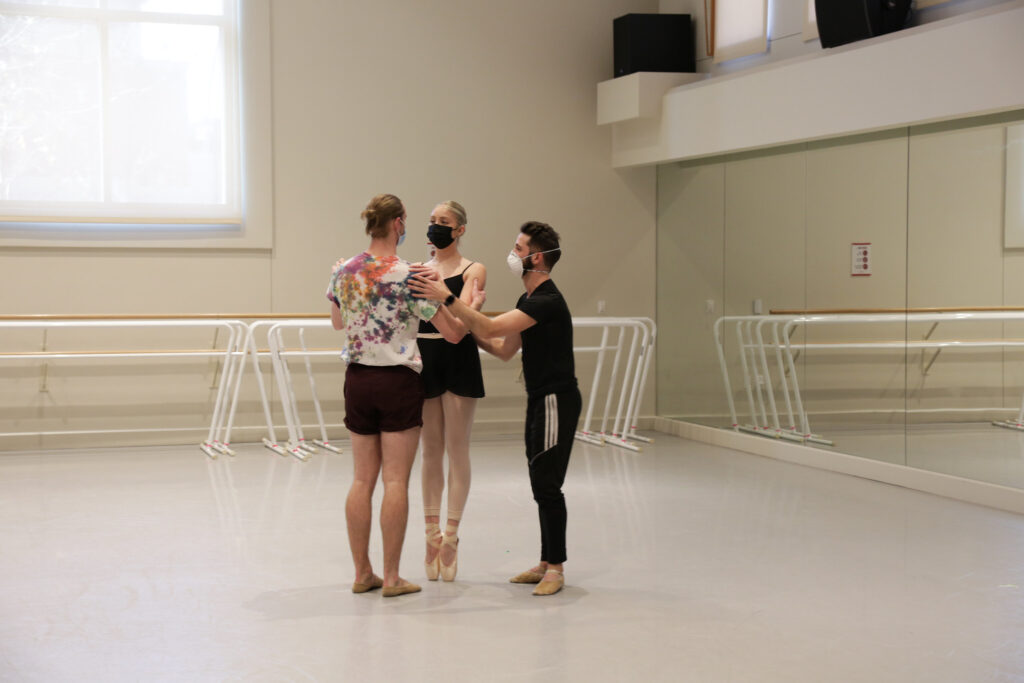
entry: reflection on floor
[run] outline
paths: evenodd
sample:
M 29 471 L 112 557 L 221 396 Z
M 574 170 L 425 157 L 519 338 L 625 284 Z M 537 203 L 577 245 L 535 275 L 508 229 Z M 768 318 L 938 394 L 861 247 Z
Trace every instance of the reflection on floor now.
M 281 458 L 256 445 L 240 447 L 238 457 L 209 461 L 194 447 L 46 452 L 0 455 L 0 681 L 788 681 L 1009 681 L 1024 678 L 1024 517 L 657 434 L 657 442 L 639 454 L 578 444 L 565 488 L 570 509 L 568 587 L 555 597 L 537 598 L 506 579 L 537 559 L 537 528 L 520 445 L 514 438 L 474 442 L 474 485 L 463 525 L 458 581 L 448 584 L 423 582 L 419 487 L 414 485 L 402 574 L 425 585 L 420 594 L 385 600 L 377 593 L 354 595 L 342 510 L 351 468 L 348 455 L 317 455 L 308 463 Z
M 833 450 L 883 461 L 1017 488 L 1024 488 L 1024 432 L 993 426 L 990 422 L 978 423 L 932 424 L 909 425 L 905 431 L 902 425 L 851 426 L 836 424 L 815 425 L 815 429 L 835 442 Z

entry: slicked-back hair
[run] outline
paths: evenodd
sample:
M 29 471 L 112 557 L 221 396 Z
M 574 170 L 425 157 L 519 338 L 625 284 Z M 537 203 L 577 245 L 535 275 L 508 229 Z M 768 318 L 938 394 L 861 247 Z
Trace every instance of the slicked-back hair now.
M 459 203 L 453 200 L 449 200 L 441 203 L 440 206 L 442 206 L 449 210 L 454 215 L 456 222 L 456 227 L 467 225 L 467 216 L 466 209 Z

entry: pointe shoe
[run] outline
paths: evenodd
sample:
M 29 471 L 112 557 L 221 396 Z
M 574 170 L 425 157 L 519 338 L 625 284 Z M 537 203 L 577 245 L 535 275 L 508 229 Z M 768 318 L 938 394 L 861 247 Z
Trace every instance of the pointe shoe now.
M 433 561 L 423 563 L 428 580 L 433 581 L 437 581 L 440 570 L 440 550 L 443 537 L 437 524 L 428 524 L 426 532 L 426 542 L 428 547 L 437 550 Z
M 533 595 L 543 596 L 548 595 L 552 595 L 560 591 L 564 585 L 564 577 L 563 572 L 552 569 L 548 569 L 543 580 L 537 586 L 533 591 Z M 557 574 L 557 578 L 552 580 L 547 580 L 547 574 L 551 573 Z
M 532 570 L 526 570 L 509 579 L 509 583 L 522 584 L 538 584 L 543 580 L 544 574 L 536 572 Z
M 442 546 L 447 546 L 452 548 L 455 553 L 455 556 L 451 565 L 447 565 L 440 561 L 440 550 L 438 554 L 438 559 L 441 577 L 446 582 L 450 582 L 454 581 L 457 571 L 458 560 L 457 556 L 458 536 L 454 534 L 445 534 L 443 537 Z
M 403 583 L 395 586 L 384 586 L 382 589 L 382 597 L 388 598 L 421 591 L 421 587 L 419 585 L 403 580 Z
M 381 588 L 383 585 L 383 579 L 377 576 L 372 575 L 369 581 L 364 583 L 358 582 L 354 582 L 352 585 L 352 593 L 364 593 L 377 588 Z

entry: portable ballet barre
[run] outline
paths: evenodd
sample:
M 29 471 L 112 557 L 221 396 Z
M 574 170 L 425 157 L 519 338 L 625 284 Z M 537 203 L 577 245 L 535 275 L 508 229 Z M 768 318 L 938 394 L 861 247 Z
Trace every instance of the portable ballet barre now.
M 39 351 L 0 353 L 0 359 L 8 360 L 80 358 L 131 358 L 223 356 L 223 365 L 220 369 L 220 384 L 214 403 L 208 437 L 199 447 L 210 457 L 215 458 L 218 453 L 234 455 L 230 447 L 230 438 L 246 356 L 251 355 L 269 433 L 273 436 L 273 426 L 262 374 L 259 370 L 258 351 L 252 342 L 252 328 L 262 325 L 269 325 L 278 320 L 307 319 L 324 316 L 317 314 L 194 314 L 185 316 L 173 314 L 140 315 L 132 314 L 99 315 L 83 314 L 56 315 L 48 314 L 0 316 L 0 328 L 6 323 L 19 323 L 7 327 L 57 327 L 53 323 L 75 323 L 64 327 L 212 327 L 228 325 L 235 331 L 233 338 L 229 333 L 229 347 L 222 351 L 198 350 L 146 351 Z M 82 433 L 93 432 L 43 432 L 47 435 Z M 247 326 L 242 320 L 256 320 Z M 111 430 L 95 430 L 99 433 L 106 433 Z
M 95 359 L 217 357 L 222 361 L 208 436 L 199 446 L 209 457 L 214 458 L 220 453 L 233 454 L 227 446 L 219 441 L 219 433 L 224 419 L 226 388 L 241 370 L 238 361 L 244 358 L 239 346 L 245 335 L 245 325 L 239 320 L 221 316 L 127 315 L 100 316 L 80 314 L 76 315 L 46 315 L 0 316 L 0 329 L 40 329 L 46 332 L 57 329 L 200 328 L 226 332 L 227 341 L 224 349 L 108 350 L 37 350 L 0 353 L 0 360 L 34 361 Z M 66 435 L 94 433 L 80 430 L 31 433 L 35 435 Z M 7 433 L 0 436 L 25 435 L 17 433 Z
M 600 328 L 602 332 L 601 343 L 595 347 L 575 347 L 574 352 L 597 352 L 597 359 L 582 428 L 576 432 L 576 439 L 600 445 L 607 443 L 632 450 L 641 450 L 629 440 L 648 442 L 652 439 L 638 435 L 636 429 L 640 407 L 654 349 L 656 325 L 652 319 L 644 317 L 581 317 L 572 319 L 574 328 Z M 611 350 L 615 351 L 599 431 L 591 426 L 606 356 Z M 626 360 L 626 367 L 619 386 L 618 401 L 613 422 L 609 430 L 608 423 L 616 380 L 623 353 L 626 349 L 625 338 L 630 329 L 632 333 Z M 609 335 L 614 328 L 619 332 L 613 344 L 609 344 Z
M 310 360 L 313 356 L 339 356 L 338 349 L 307 349 L 305 342 L 305 329 L 330 327 L 330 321 L 322 317 L 287 321 L 257 321 L 248 327 L 246 346 L 253 361 L 253 369 L 259 378 L 269 436 L 263 439 L 264 445 L 277 453 L 293 455 L 303 461 L 317 450 L 314 445 L 336 450 L 329 443 Z M 640 450 L 632 441 L 651 441 L 636 433 L 637 419 L 653 352 L 656 324 L 649 318 L 573 318 L 573 328 L 601 328 L 602 336 L 599 346 L 575 346 L 574 352 L 596 352 L 598 356 L 582 428 L 576 435 L 578 439 L 598 445 L 609 444 L 633 450 Z M 310 443 L 305 437 L 295 395 L 293 380 L 288 358 L 303 357 L 321 438 Z M 277 441 L 258 363 L 259 355 L 268 355 L 278 387 L 288 438 L 284 445 Z M 610 375 L 607 379 L 608 388 L 599 431 L 591 428 L 596 402 L 602 381 L 606 355 L 615 351 Z M 256 349 L 257 331 L 266 326 L 267 353 L 263 354 Z M 286 345 L 284 333 L 292 330 L 298 334 L 298 345 Z M 620 381 L 617 375 L 625 357 L 625 370 Z M 618 400 L 613 418 L 610 410 L 615 395 Z M 612 344 L 609 339 L 616 331 L 617 335 Z M 625 341 L 631 330 L 632 334 L 629 344 Z M 234 415 L 233 403 L 228 413 Z
M 305 328 L 330 327 L 329 317 L 321 314 L 296 314 L 92 315 L 84 314 L 56 315 L 0 315 L 0 329 L 42 329 L 44 333 L 43 350 L 0 352 L 0 361 L 209 357 L 221 360 L 213 380 L 217 388 L 208 433 L 200 447 L 211 459 L 220 454 L 235 455 L 230 444 L 247 356 L 251 360 L 268 432 L 263 444 L 277 452 L 303 458 L 318 447 L 340 452 L 328 439 L 310 359 L 314 356 L 338 356 L 339 349 L 308 349 L 305 342 Z M 610 444 L 639 451 L 633 441 L 651 441 L 636 433 L 637 420 L 654 348 L 656 325 L 650 318 L 597 318 L 573 318 L 574 328 L 602 328 L 599 346 L 576 346 L 574 351 L 598 353 L 585 414 L 576 438 L 599 445 Z M 226 347 L 209 349 L 83 350 L 45 350 L 45 331 L 63 328 L 86 329 L 204 328 L 226 332 Z M 291 371 L 286 359 L 302 356 L 313 399 L 321 439 L 306 440 L 298 411 Z M 288 441 L 283 445 L 276 438 L 270 402 L 260 363 L 261 356 L 269 357 L 284 412 Z M 106 433 L 118 430 L 65 431 L 0 434 L 6 436 Z M 599 390 L 604 382 L 608 385 L 599 428 L 593 427 Z M 298 330 L 298 348 L 285 347 L 283 335 L 285 329 Z M 265 327 L 268 349 L 261 350 L 255 341 Z M 614 351 L 609 376 L 604 375 L 607 355 Z M 619 380 L 619 371 L 624 363 L 625 368 Z M 615 412 L 611 408 L 616 397 Z
M 926 365 L 922 355 L 922 372 L 926 375 L 944 349 L 969 348 L 1024 348 L 1023 339 L 976 340 L 932 339 L 931 335 L 941 322 L 1001 322 L 1024 321 L 1024 307 L 981 307 L 976 308 L 914 309 L 858 309 L 799 311 L 773 311 L 769 316 L 723 316 L 714 324 L 714 338 L 729 407 L 732 429 L 766 436 L 833 445 L 830 441 L 812 432 L 801 395 L 795 367 L 792 335 L 798 327 L 841 324 L 916 323 L 931 323 L 932 327 L 923 339 L 886 341 L 853 341 L 800 343 L 797 350 L 827 349 L 832 350 L 936 350 Z M 739 420 L 724 354 L 723 329 L 726 323 L 735 323 L 741 370 L 751 421 L 745 424 Z M 789 421 L 786 426 L 781 423 L 768 355 L 769 350 L 774 351 L 776 370 Z M 1016 420 L 993 421 L 993 425 L 1024 431 L 1024 396 Z M 768 342 L 765 327 L 770 329 L 771 338 Z

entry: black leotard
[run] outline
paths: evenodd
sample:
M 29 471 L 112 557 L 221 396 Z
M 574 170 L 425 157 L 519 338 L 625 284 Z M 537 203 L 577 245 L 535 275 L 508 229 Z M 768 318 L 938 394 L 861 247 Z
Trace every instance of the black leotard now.
M 417 342 L 423 362 L 423 369 L 421 373 L 426 398 L 435 398 L 448 391 L 460 396 L 474 398 L 481 398 L 485 395 L 479 351 L 471 334 L 467 333 L 459 343 L 453 344 L 441 338 L 418 338 Z M 450 291 L 457 297 L 461 295 L 464 285 L 463 275 L 469 266 L 463 271 L 444 280 Z M 419 327 L 419 335 L 438 335 L 436 327 L 427 321 L 421 321 Z

